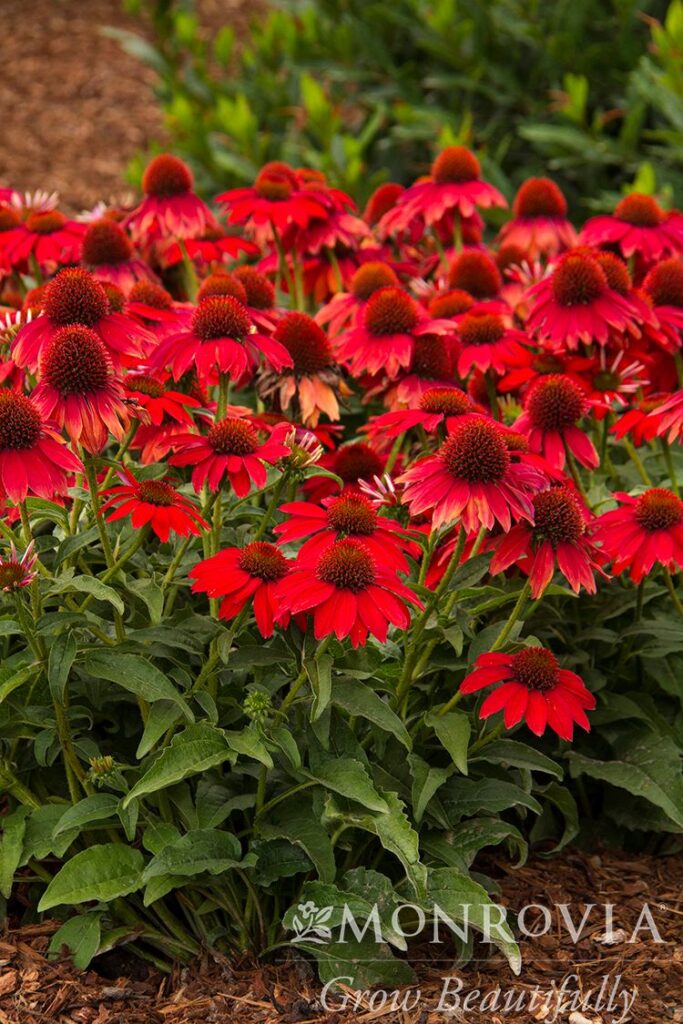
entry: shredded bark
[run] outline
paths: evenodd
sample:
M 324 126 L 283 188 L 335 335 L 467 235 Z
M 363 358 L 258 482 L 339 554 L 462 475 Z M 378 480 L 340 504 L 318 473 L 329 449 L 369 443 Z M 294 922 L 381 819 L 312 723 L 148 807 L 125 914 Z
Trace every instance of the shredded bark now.
M 194 967 L 178 969 L 170 976 L 163 976 L 118 950 L 97 959 L 86 973 L 76 970 L 67 959 L 48 961 L 45 954 L 57 922 L 30 924 L 0 936 L 0 1024 L 223 1024 L 269 1024 L 379 1022 L 383 1024 L 436 1024 L 445 1021 L 466 1021 L 470 1024 L 555 1024 L 615 1024 L 632 1020 L 642 1024 L 679 1024 L 683 1019 L 683 855 L 657 858 L 608 852 L 591 856 L 573 851 L 553 860 L 536 859 L 517 870 L 498 857 L 485 867 L 500 879 L 503 901 L 514 917 L 522 906 L 533 903 L 552 909 L 557 903 L 565 903 L 577 927 L 587 904 L 614 903 L 613 935 L 607 934 L 603 909 L 592 910 L 581 938 L 575 945 L 557 913 L 552 911 L 552 926 L 543 937 L 522 940 L 523 971 L 516 979 L 502 957 L 478 946 L 476 960 L 464 966 L 454 964 L 441 947 L 423 946 L 410 950 L 409 957 L 416 971 L 417 983 L 401 995 L 409 1008 L 394 1012 L 389 1001 L 383 1006 L 366 992 L 349 1011 L 325 1012 L 315 971 L 306 958 L 290 957 L 279 963 L 230 962 L 222 957 L 205 954 Z M 481 994 L 466 1011 L 448 1012 L 450 1000 L 437 1010 L 445 978 L 462 979 L 461 998 L 478 988 Z M 629 942 L 646 902 L 662 941 L 656 942 L 650 926 Z M 636 1000 L 625 1017 L 621 1001 L 611 1008 L 606 1005 L 615 985 L 619 994 L 636 992 Z M 579 1010 L 569 999 L 573 992 L 590 995 L 592 1000 Z M 523 1000 L 519 1011 L 504 1012 L 504 999 Z M 544 923 L 539 910 L 525 921 L 529 930 Z M 608 980 L 601 1007 L 594 1004 L 605 976 Z M 480 1003 L 486 992 L 491 1001 L 500 987 L 499 1006 Z M 329 1000 L 338 1007 L 339 994 Z

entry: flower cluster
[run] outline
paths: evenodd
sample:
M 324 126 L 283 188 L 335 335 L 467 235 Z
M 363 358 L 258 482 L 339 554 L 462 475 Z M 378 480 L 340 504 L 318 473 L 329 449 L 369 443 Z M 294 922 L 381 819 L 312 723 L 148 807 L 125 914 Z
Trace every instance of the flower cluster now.
M 188 568 L 192 596 L 236 629 L 253 615 L 259 633 L 349 639 L 353 648 L 391 638 L 405 645 L 405 670 L 396 690 L 400 704 L 416 680 L 421 639 L 457 606 L 454 573 L 478 553 L 487 555 L 490 582 L 507 578 L 522 589 L 513 621 L 502 627 L 497 648 L 479 658 L 459 694 L 500 683 L 481 708 L 481 718 L 502 709 L 508 729 L 525 720 L 538 735 L 548 726 L 567 740 L 596 702 L 582 682 L 545 647 L 497 650 L 519 637 L 527 597 L 538 603 L 554 582 L 593 596 L 599 582 L 627 573 L 636 585 L 658 570 L 668 579 L 683 568 L 683 515 L 670 448 L 683 436 L 683 216 L 643 194 L 624 195 L 611 214 L 593 217 L 578 231 L 557 185 L 547 178 L 528 179 L 513 198 L 511 216 L 487 243 L 482 211 L 508 207 L 504 195 L 484 180 L 478 159 L 467 148 L 453 145 L 437 155 L 428 175 L 406 189 L 382 186 L 361 214 L 352 200 L 313 171 L 270 162 L 259 171 L 252 186 L 223 192 L 213 209 L 195 194 L 191 171 L 173 155 L 156 156 L 143 174 L 143 200 L 133 209 L 100 207 L 88 220 L 68 219 L 51 200 L 7 194 L 0 205 L 0 301 L 10 315 L 2 335 L 4 388 L 0 393 L 0 490 L 11 532 L 14 507 L 32 497 L 63 504 L 72 533 L 78 524 L 87 483 L 110 579 L 134 552 L 113 552 L 107 524 L 125 522 L 164 545 L 184 537 L 184 546 L 168 570 L 171 584 L 191 539 L 201 537 L 202 554 Z M 12 551 L 5 563 L 9 589 L 28 585 L 33 555 Z M 658 452 L 667 460 L 659 481 L 651 480 L 637 451 Z M 610 451 L 628 455 L 617 466 Z

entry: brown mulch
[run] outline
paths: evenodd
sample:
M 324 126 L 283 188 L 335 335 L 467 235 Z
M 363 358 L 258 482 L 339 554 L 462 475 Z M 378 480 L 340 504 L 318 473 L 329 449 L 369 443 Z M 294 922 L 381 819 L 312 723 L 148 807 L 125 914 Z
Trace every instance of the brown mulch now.
M 575 946 L 555 911 L 547 935 L 521 942 L 524 964 L 521 978 L 515 978 L 499 955 L 483 957 L 462 968 L 446 960 L 434 960 L 433 946 L 418 950 L 415 959 L 418 982 L 408 994 L 407 1006 L 412 1007 L 420 987 L 418 1005 L 398 1012 L 365 993 L 350 1012 L 325 1012 L 320 1002 L 320 987 L 307 960 L 262 965 L 234 964 L 207 956 L 192 969 L 180 969 L 172 978 L 159 975 L 137 962 L 129 962 L 124 976 L 116 976 L 116 961 L 101 959 L 101 973 L 76 971 L 68 961 L 48 962 L 43 955 L 56 924 L 31 925 L 0 936 L 0 1024 L 223 1024 L 269 1024 L 377 1022 L 384 1024 L 434 1024 L 448 1020 L 485 1024 L 620 1024 L 629 1020 L 641 1024 L 683 1023 L 683 856 L 658 858 L 612 853 L 590 856 L 574 851 L 552 860 L 535 860 L 518 870 L 497 859 L 486 867 L 500 876 L 504 901 L 515 914 L 530 902 L 551 908 L 558 902 L 567 904 L 577 926 L 587 903 L 614 904 L 613 943 L 607 941 L 604 912 L 592 911 L 583 935 Z M 437 1010 L 445 978 L 450 978 L 450 990 L 461 981 L 461 999 L 478 988 L 467 1012 L 446 1013 L 450 1000 Z M 663 942 L 657 944 L 649 930 L 642 931 L 638 941 L 629 942 L 645 902 Z M 636 994 L 629 1013 L 624 1014 L 621 993 Z M 586 998 L 592 990 L 593 998 L 580 1009 L 572 999 Z M 505 998 L 520 1008 L 505 1011 Z M 612 991 L 620 996 L 608 1007 L 608 996 Z M 528 915 L 527 927 L 533 931 L 533 914 Z M 595 1003 L 602 984 L 602 1005 Z M 480 1000 L 488 992 L 489 1004 Z
M 101 33 L 108 26 L 145 33 L 145 23 L 124 13 L 122 0 L 0 0 L 0 109 L 3 113 L 0 146 L 0 185 L 13 187 L 23 192 L 39 189 L 59 192 L 63 208 L 75 213 L 93 206 L 100 200 L 114 201 L 131 192 L 124 178 L 129 160 L 153 141 L 164 142 L 163 117 L 154 94 L 155 74 L 134 57 L 124 52 L 118 42 Z M 198 7 L 203 33 L 212 36 L 220 25 L 230 24 L 240 37 L 247 31 L 247 22 L 262 5 L 254 0 L 200 0 Z

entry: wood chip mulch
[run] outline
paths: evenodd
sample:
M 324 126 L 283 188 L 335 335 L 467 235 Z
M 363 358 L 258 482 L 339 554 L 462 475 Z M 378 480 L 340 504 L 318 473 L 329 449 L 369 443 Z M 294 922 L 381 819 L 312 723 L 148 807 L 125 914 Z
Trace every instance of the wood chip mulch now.
M 487 871 L 500 877 L 503 900 L 515 917 L 522 906 L 533 903 L 550 909 L 552 923 L 546 935 L 521 941 L 524 965 L 521 977 L 516 979 L 500 956 L 483 956 L 464 967 L 434 956 L 434 945 L 411 952 L 418 979 L 416 985 L 396 996 L 349 995 L 345 1011 L 341 994 L 330 995 L 326 1013 L 312 966 L 304 959 L 257 966 L 206 956 L 194 967 L 165 978 L 136 961 L 100 957 L 99 971 L 78 972 L 67 960 L 49 962 L 44 956 L 56 923 L 31 925 L 0 935 L 0 1024 L 233 1024 L 349 1024 L 353 1021 L 386 1024 L 436 1024 L 445 1020 L 475 1024 L 611 1024 L 683 1024 L 683 855 L 659 858 L 611 853 L 590 856 L 572 851 L 557 859 L 535 860 L 517 870 L 498 859 L 487 864 Z M 596 904 L 576 945 L 555 906 L 568 903 L 568 912 L 577 927 L 587 904 Z M 635 940 L 631 941 L 645 902 L 652 914 Z M 545 925 L 541 910 L 528 912 L 527 930 Z M 611 936 L 606 925 L 602 904 L 614 904 Z M 446 983 L 451 993 L 461 985 L 458 1007 L 447 994 L 438 1006 Z

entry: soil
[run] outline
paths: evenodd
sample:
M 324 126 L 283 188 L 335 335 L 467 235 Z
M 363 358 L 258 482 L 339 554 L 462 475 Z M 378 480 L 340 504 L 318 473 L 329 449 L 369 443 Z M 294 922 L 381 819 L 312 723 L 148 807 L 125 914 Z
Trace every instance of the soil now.
M 433 946 L 410 951 L 419 981 L 405 996 L 407 1008 L 398 1011 L 365 993 L 351 1009 L 341 1010 L 342 995 L 329 996 L 330 1012 L 322 1006 L 320 986 L 309 962 L 303 959 L 267 964 L 235 963 L 207 954 L 191 969 L 185 968 L 170 976 L 161 976 L 137 961 L 127 960 L 123 950 L 97 960 L 98 971 L 79 972 L 66 960 L 49 962 L 44 955 L 57 923 L 31 924 L 0 936 L 0 1024 L 297 1024 L 350 1024 L 356 1022 L 391 1024 L 440 1024 L 444 1021 L 466 1021 L 470 1024 L 611 1024 L 680 1024 L 683 1020 L 683 855 L 658 858 L 610 853 L 590 856 L 574 851 L 553 859 L 536 859 L 518 869 L 499 859 L 486 865 L 486 870 L 499 877 L 503 900 L 516 915 L 523 905 L 534 903 L 551 909 L 551 921 L 545 936 L 521 940 L 524 967 L 516 979 L 501 956 L 483 956 L 464 967 L 434 957 Z M 587 904 L 596 904 L 576 944 L 555 908 L 556 903 L 568 904 L 568 912 L 577 927 Z M 459 1010 L 448 997 L 438 1009 L 446 977 L 451 993 L 461 983 Z M 540 910 L 528 914 L 526 930 L 544 930 L 546 923 Z M 635 937 L 634 932 L 645 902 L 652 916 Z M 611 935 L 600 905 L 614 904 Z M 464 996 L 477 990 L 467 1009 L 463 1009 Z M 635 1001 L 625 1013 L 623 996 Z M 515 1008 L 506 1012 L 505 999 Z

